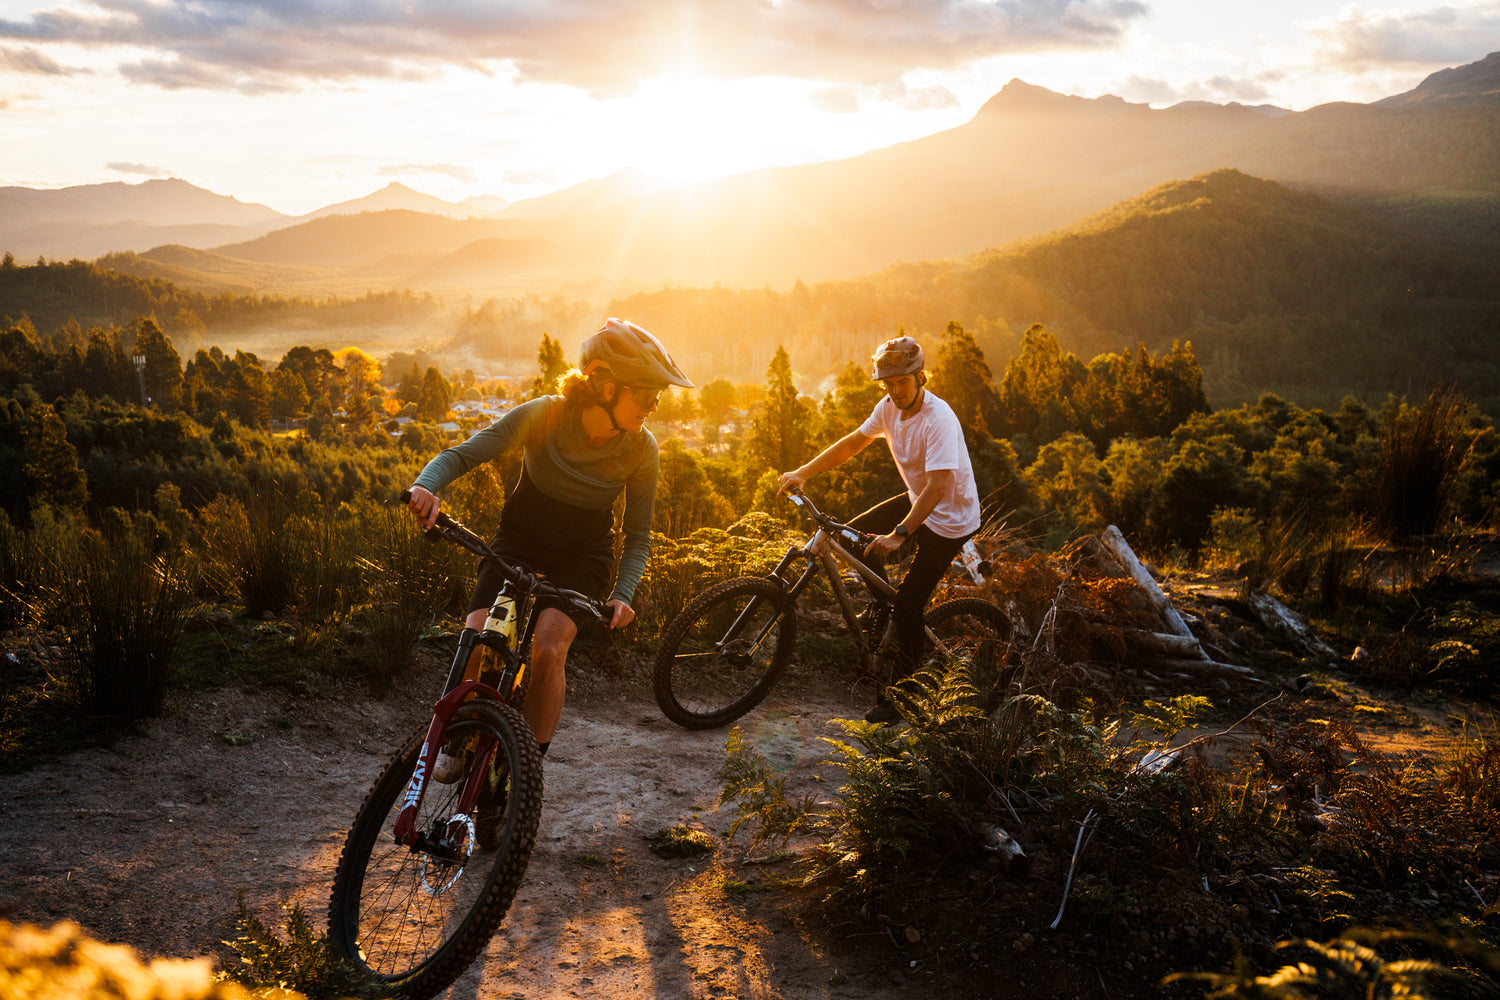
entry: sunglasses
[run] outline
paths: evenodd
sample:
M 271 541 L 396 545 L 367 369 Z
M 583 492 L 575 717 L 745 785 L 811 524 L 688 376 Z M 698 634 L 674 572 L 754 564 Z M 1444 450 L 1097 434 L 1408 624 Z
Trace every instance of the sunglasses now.
M 660 388 L 644 387 L 624 385 L 623 387 L 630 392 L 639 406 L 648 410 L 656 407 L 664 390 Z

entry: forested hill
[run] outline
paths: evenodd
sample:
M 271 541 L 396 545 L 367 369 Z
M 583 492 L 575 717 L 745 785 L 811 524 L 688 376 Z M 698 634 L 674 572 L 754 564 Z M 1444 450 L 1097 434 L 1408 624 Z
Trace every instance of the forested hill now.
M 1158 188 L 1063 230 L 961 260 L 899 265 L 867 278 L 795 288 L 791 293 L 674 290 L 633 297 L 611 307 L 657 330 L 692 329 L 701 348 L 693 362 L 707 370 L 734 370 L 746 357 L 748 339 L 786 344 L 800 367 L 837 364 L 898 325 L 930 337 L 956 319 L 974 334 L 992 362 L 1004 363 L 1027 326 L 1040 322 L 1078 356 L 1191 340 L 1203 365 L 1209 398 L 1222 406 L 1271 390 L 1313 405 L 1335 403 L 1347 392 L 1379 400 L 1387 393 L 1417 395 L 1432 378 L 1458 384 L 1493 411 L 1500 402 L 1500 265 L 1494 258 L 1461 253 L 1453 245 L 1406 235 L 1369 213 L 1226 169 Z
M 1376 403 L 1390 393 L 1416 398 L 1432 379 L 1457 384 L 1491 413 L 1500 412 L 1500 262 L 1460 245 L 1412 236 L 1372 213 L 1225 169 L 1159 187 L 1063 230 L 963 259 L 899 265 L 865 277 L 790 289 L 673 288 L 604 303 L 497 301 L 448 315 L 428 297 L 396 294 L 316 301 L 188 292 L 160 279 L 143 280 L 82 263 L 0 267 L 0 317 L 28 315 L 43 332 L 66 322 L 127 324 L 135 314 L 154 313 L 175 338 L 191 323 L 205 341 L 232 348 L 244 328 L 286 322 L 307 329 L 397 322 L 475 363 L 531 359 L 542 332 L 576 343 L 603 314 L 626 315 L 669 339 L 680 360 L 693 370 L 756 382 L 778 346 L 786 347 L 799 373 L 810 379 L 838 369 L 899 328 L 933 338 L 955 320 L 973 334 L 997 372 L 1014 353 L 1027 326 L 1040 322 L 1079 357 L 1191 339 L 1205 372 L 1205 389 L 1214 405 L 1233 405 L 1269 390 L 1308 406 L 1334 405 L 1349 392 Z

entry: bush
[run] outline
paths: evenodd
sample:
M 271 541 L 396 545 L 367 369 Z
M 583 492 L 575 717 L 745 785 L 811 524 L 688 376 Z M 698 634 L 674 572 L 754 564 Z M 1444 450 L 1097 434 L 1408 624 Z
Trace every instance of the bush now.
M 250 994 L 238 984 L 215 981 L 209 959 L 158 959 L 144 964 L 133 950 L 125 946 L 104 944 L 89 937 L 78 925 L 68 920 L 46 928 L 0 922 L 0 995 L 10 1000 L 115 1000 L 124 996 L 134 1000 L 250 1000 Z M 295 994 L 288 994 L 281 1000 L 299 1000 Z
M 310 538 L 295 520 L 291 504 L 278 486 L 261 493 L 253 494 L 247 503 L 222 495 L 204 508 L 200 519 L 205 563 L 221 592 L 235 592 L 247 614 L 277 613 L 298 602 L 298 585 L 311 552 Z
M 74 689 L 81 704 L 99 713 L 134 718 L 160 713 L 173 660 L 193 605 L 194 568 L 184 552 L 173 547 L 155 551 L 154 519 L 147 514 L 130 519 L 118 514 L 101 532 L 84 528 L 78 518 L 38 518 L 33 541 L 51 554 L 39 586 L 35 607 L 37 624 L 71 637 L 77 654 Z
M 361 658 L 366 678 L 380 690 L 410 661 L 413 652 L 427 630 L 444 616 L 458 612 L 471 591 L 473 569 L 472 558 L 457 546 L 428 542 L 407 510 L 387 504 L 368 503 L 342 509 L 343 518 L 359 525 L 365 553 L 361 558 L 368 601 L 355 609 L 369 643 Z
M 1456 389 L 1435 389 L 1415 412 L 1403 407 L 1390 416 L 1381 441 L 1379 458 L 1367 498 L 1373 519 L 1394 538 L 1433 534 L 1443 519 L 1468 457 L 1471 439 L 1465 428 L 1469 407 L 1468 399 Z

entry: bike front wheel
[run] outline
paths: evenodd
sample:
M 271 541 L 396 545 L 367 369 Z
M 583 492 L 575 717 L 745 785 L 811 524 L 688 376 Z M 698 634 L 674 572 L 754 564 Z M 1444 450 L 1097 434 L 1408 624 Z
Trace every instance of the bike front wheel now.
M 542 765 L 535 739 L 520 713 L 512 706 L 477 699 L 457 707 L 442 737 L 448 746 L 471 748 L 470 769 L 485 766 L 483 748 L 494 747 L 478 802 L 469 814 L 458 810 L 465 779 L 449 784 L 427 782 L 415 825 L 436 848 L 414 850 L 395 842 L 393 831 L 410 779 L 422 754 L 426 730 L 419 731 L 395 754 L 370 789 L 349 833 L 335 875 L 330 906 L 330 938 L 345 955 L 392 994 L 410 1000 L 426 1000 L 451 984 L 482 953 L 504 916 L 526 871 L 542 806 Z
M 744 577 L 717 584 L 689 603 L 664 631 L 652 678 L 656 701 L 667 718 L 690 731 L 721 727 L 744 715 L 763 700 L 784 670 L 796 641 L 794 610 L 778 586 L 764 578 Z
M 998 606 L 980 598 L 960 598 L 940 604 L 925 615 L 925 624 L 942 646 L 927 642 L 928 665 L 940 663 L 942 658 L 969 663 L 970 676 L 989 703 L 996 692 L 1002 695 L 1010 677 L 1009 657 L 1012 626 L 1010 619 Z

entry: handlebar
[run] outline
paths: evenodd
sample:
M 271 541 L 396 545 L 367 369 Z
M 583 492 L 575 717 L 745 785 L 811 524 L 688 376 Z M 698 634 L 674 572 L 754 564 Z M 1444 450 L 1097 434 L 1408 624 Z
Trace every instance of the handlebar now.
M 432 526 L 424 530 L 424 536 L 430 541 L 446 540 L 494 563 L 506 579 L 525 590 L 563 600 L 591 614 L 607 625 L 612 613 L 607 604 L 580 592 L 555 586 L 527 568 L 508 562 L 491 548 L 479 535 L 445 512 L 440 510 Z M 410 490 L 403 490 L 398 499 L 402 506 L 407 506 L 411 497 Z
M 786 492 L 787 499 L 795 505 L 820 528 L 829 534 L 839 537 L 844 543 L 853 547 L 859 553 L 863 553 L 875 536 L 838 521 L 819 511 L 811 499 L 799 490 L 791 489 Z

